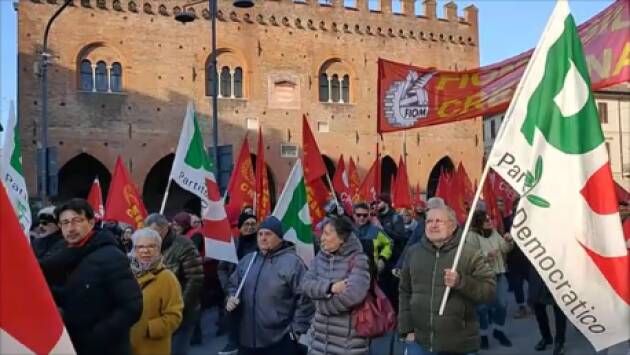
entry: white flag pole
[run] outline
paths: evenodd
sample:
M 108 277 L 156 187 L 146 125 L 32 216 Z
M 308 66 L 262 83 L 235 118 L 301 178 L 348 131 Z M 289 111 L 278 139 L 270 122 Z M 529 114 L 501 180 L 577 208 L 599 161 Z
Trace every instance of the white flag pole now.
M 165 205 L 166 207 L 166 202 L 168 198 L 170 188 L 172 179 L 171 180 L 170 175 L 167 184 L 166 189 L 161 205 L 160 212 L 158 213 L 162 214 L 164 213 Z
M 328 170 L 325 175 L 327 180 L 328 185 L 334 200 L 338 210 L 341 209 L 342 209 L 342 205 L 340 203 L 337 198 L 336 193 L 334 189 L 331 181 L 329 175 Z
M 254 261 L 257 256 L 258 252 L 254 252 L 254 254 L 250 261 L 248 266 L 239 285 L 237 290 L 234 296 L 235 298 L 239 298 L 239 296 L 241 292 L 245 282 L 250 270 L 252 265 Z

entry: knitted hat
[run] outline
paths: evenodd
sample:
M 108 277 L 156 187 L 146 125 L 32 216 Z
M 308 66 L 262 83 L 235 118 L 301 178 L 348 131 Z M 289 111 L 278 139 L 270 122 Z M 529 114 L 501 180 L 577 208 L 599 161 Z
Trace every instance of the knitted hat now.
M 49 206 L 44 208 L 43 208 L 37 213 L 37 217 L 38 221 L 44 221 L 52 223 L 57 223 L 57 219 L 55 216 L 55 206 Z
M 256 219 L 255 215 L 248 213 L 241 213 L 238 220 L 237 227 L 240 229 L 247 220 L 252 219 Z
M 280 238 L 282 239 L 284 234 L 284 233 L 281 222 L 274 216 L 269 216 L 259 225 L 259 230 L 266 229 L 271 231 L 275 234 Z

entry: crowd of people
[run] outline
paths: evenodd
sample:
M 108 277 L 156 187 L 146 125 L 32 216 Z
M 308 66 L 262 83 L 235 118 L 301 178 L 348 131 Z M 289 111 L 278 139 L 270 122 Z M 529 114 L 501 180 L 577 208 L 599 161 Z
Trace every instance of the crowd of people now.
M 397 316 L 396 334 L 404 343 L 406 354 L 474 354 L 490 347 L 500 346 L 508 349 L 513 345 L 506 330 L 508 289 L 512 290 L 518 306 L 514 318 L 528 317 L 532 308 L 539 327 L 540 341 L 532 345 L 532 350 L 541 351 L 551 347 L 554 355 L 563 355 L 567 320 L 540 278 L 509 235 L 512 211 L 504 211 L 503 230 L 495 227 L 482 205 L 474 212 L 470 231 L 465 237 L 453 211 L 439 198 L 433 198 L 413 209 L 395 210 L 388 195 L 382 194 L 375 203 L 357 203 L 349 214 L 334 204 L 316 231 L 316 254 L 309 266 L 299 257 L 293 244 L 283 239 L 284 231 L 281 221 L 271 215 L 259 221 L 249 206 L 243 209 L 234 227 L 238 232 L 235 241 L 238 264 L 222 261 L 208 266 L 199 216 L 182 211 L 171 219 L 159 214 L 148 215 L 142 229 L 134 230 L 131 226 L 98 221 L 88 201 L 76 199 L 40 210 L 31 233 L 32 247 L 78 354 L 188 354 L 191 344 L 202 342 L 200 321 L 205 289 L 212 288 L 220 302 L 220 331 L 227 333 L 228 343 L 219 355 L 368 354 L 372 339 L 357 330 L 355 312 L 377 288 L 383 292 Z M 437 316 L 446 287 L 452 288 L 443 316 Z M 553 306 L 556 333 L 551 333 L 546 307 Z M 452 266 L 460 240 L 466 238 L 456 270 Z M 524 293 L 524 282 L 528 283 L 528 298 Z

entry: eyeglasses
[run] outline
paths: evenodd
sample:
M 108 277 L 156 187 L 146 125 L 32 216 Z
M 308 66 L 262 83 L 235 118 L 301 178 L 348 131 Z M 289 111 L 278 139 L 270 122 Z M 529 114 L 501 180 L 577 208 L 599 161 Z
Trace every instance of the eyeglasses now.
M 242 226 L 252 227 L 256 227 L 257 223 L 255 222 L 244 222 Z
M 432 224 L 436 224 L 441 225 L 445 224 L 450 220 L 434 219 L 430 219 L 426 220 L 426 222 L 427 225 Z
M 86 218 L 82 217 L 75 217 L 69 220 L 62 220 L 58 223 L 63 227 L 65 227 L 71 225 L 71 224 L 74 225 L 82 223 L 86 221 Z
M 369 214 L 365 213 L 355 213 L 355 216 L 358 218 L 365 218 L 369 216 Z
M 38 225 L 41 226 L 45 226 L 50 225 L 55 223 L 51 221 L 39 221 Z
M 135 248 L 137 251 L 148 250 L 154 250 L 158 248 L 157 244 L 152 244 L 148 245 L 136 245 Z

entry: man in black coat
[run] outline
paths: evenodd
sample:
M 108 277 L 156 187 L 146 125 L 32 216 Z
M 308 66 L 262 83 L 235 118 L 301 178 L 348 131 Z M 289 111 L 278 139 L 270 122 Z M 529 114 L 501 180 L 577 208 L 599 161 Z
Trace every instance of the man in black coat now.
M 40 210 L 37 215 L 37 225 L 34 230 L 34 238 L 31 244 L 35 255 L 38 260 L 49 257 L 64 248 L 64 241 L 54 213 L 55 207 L 53 206 L 48 206 Z
M 142 296 L 139 286 L 130 269 L 127 257 L 119 250 L 111 233 L 104 230 L 94 228 L 94 213 L 87 201 L 80 199 L 73 199 L 55 209 L 57 219 L 67 246 L 58 253 L 44 260 L 40 260 L 40 264 L 47 278 L 51 275 L 64 275 L 64 283 L 52 291 L 75 349 L 79 355 L 119 354 L 123 355 L 130 354 L 129 330 L 142 314 Z

